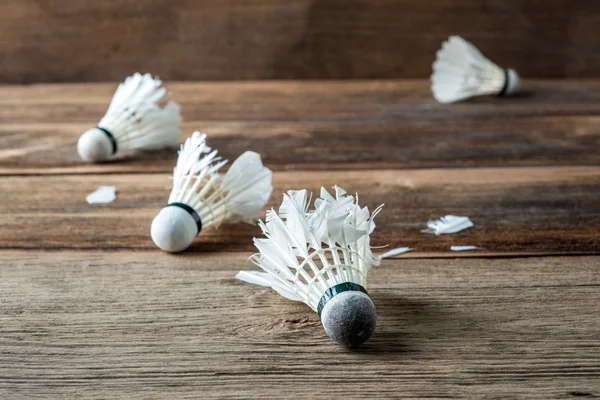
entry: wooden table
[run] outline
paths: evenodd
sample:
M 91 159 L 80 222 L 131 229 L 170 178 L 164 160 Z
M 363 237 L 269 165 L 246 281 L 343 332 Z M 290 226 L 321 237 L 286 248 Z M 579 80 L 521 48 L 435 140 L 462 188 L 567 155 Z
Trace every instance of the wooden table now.
M 271 207 L 279 204 L 284 190 L 337 185 L 360 195 L 361 202 L 372 208 L 385 202 L 371 244 L 414 247 L 415 251 L 385 262 L 370 275 L 370 290 L 380 318 L 374 337 L 359 350 L 347 350 L 332 343 L 321 328 L 318 316 L 302 304 L 289 302 L 270 290 L 241 283 L 234 278 L 238 270 L 252 268 L 246 260 L 253 251 L 252 238 L 261 234 L 255 225 L 233 225 L 203 233 L 188 252 L 173 256 L 156 250 L 149 236 L 150 221 L 167 200 L 168 177 L 177 156 L 173 151 L 128 156 L 109 164 L 89 165 L 79 161 L 75 147 L 78 136 L 101 118 L 116 85 L 110 84 L 0 86 L 0 240 L 0 398 L 278 398 L 282 397 L 375 398 L 563 399 L 586 395 L 600 397 L 600 81 L 529 81 L 524 94 L 511 99 L 484 98 L 454 105 L 439 105 L 431 98 L 427 81 L 170 83 L 173 98 L 183 103 L 186 136 L 196 129 L 209 133 L 209 144 L 231 160 L 248 148 L 259 152 L 275 173 Z M 455 235 L 437 237 L 420 233 L 428 219 L 450 214 L 470 216 L 476 227 Z M 119 197 L 110 205 L 87 205 L 84 197 L 101 185 L 116 185 Z M 476 245 L 484 249 L 476 252 L 449 252 L 450 245 Z

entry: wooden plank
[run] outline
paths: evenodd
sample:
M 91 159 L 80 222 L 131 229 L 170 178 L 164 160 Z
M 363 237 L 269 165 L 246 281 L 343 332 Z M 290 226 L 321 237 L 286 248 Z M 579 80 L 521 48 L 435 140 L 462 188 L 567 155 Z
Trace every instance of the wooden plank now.
M 490 252 L 563 253 L 599 253 L 600 249 L 597 228 L 600 223 L 600 205 L 597 200 L 600 188 L 600 167 L 537 167 L 533 168 L 442 169 L 351 171 L 305 171 L 279 172 L 274 175 L 274 193 L 269 206 L 277 207 L 281 201 L 281 193 L 288 190 L 306 188 L 317 193 L 320 186 L 331 187 L 337 183 L 351 193 L 359 192 L 361 203 L 372 208 L 384 203 L 385 208 L 378 218 L 372 245 L 410 246 L 421 252 L 447 252 L 451 245 L 477 245 Z M 5 177 L 0 180 L 0 190 L 4 200 L 0 205 L 0 248 L 51 249 L 154 249 L 149 236 L 149 227 L 152 219 L 167 200 L 168 175 L 150 174 L 118 174 L 114 175 Z M 237 224 L 203 232 L 191 248 L 192 252 L 233 251 L 253 251 L 252 237 L 261 235 L 257 226 Z M 437 218 L 448 214 L 470 216 L 476 227 L 458 234 L 437 237 L 420 233 L 428 219 Z M 85 195 L 102 185 L 115 185 L 118 189 L 118 199 L 110 205 L 87 205 Z M 455 257 L 461 254 L 452 252 L 446 256 Z
M 184 104 L 184 122 L 182 140 L 196 129 L 209 133 L 211 146 L 220 149 L 223 156 L 232 160 L 248 148 L 261 152 L 266 163 L 275 170 L 304 169 L 412 168 L 416 167 L 599 164 L 600 156 L 596 150 L 600 144 L 599 121 L 596 105 L 600 99 L 600 81 L 590 81 L 587 86 L 577 82 L 536 82 L 534 90 L 541 92 L 538 96 L 513 100 L 483 99 L 466 104 L 442 106 L 429 99 L 428 83 L 424 81 L 341 82 L 291 82 L 230 84 L 189 83 L 169 85 L 175 98 Z M 21 174 L 133 172 L 167 172 L 173 170 L 175 151 L 124 155 L 117 164 L 87 165 L 80 160 L 75 149 L 79 135 L 97 122 L 104 112 L 114 85 L 65 85 L 5 86 L 6 94 L 0 101 L 0 132 L 6 146 L 0 152 L 0 175 Z
M 235 82 L 165 82 L 172 98 L 182 104 L 184 117 L 189 121 L 286 121 L 322 121 L 337 122 L 382 120 L 386 121 L 441 122 L 467 117 L 487 121 L 492 117 L 499 118 L 534 116 L 597 115 L 598 107 L 596 103 L 600 98 L 600 80 L 524 80 L 523 94 L 508 98 L 499 98 L 495 96 L 480 97 L 455 104 L 439 104 L 432 97 L 429 80 L 423 79 L 406 80 L 326 81 L 257 81 Z M 3 95 L 0 101 L 0 120 L 4 123 L 69 122 L 96 123 L 103 115 L 118 84 L 127 75 L 122 75 L 110 83 L 10 85 L 0 85 Z
M 65 4 L 32 0 L 13 0 L 0 2 L 0 81 L 10 82 L 115 80 L 142 67 L 168 78 L 185 80 L 305 78 L 374 78 L 425 77 L 430 74 L 431 64 L 442 41 L 452 34 L 461 34 L 480 47 L 483 52 L 500 64 L 516 68 L 525 76 L 554 77 L 599 76 L 599 66 L 597 25 L 600 15 L 599 3 L 591 0 L 542 2 L 529 0 L 487 2 L 484 6 L 471 0 L 446 1 L 390 0 L 315 1 L 221 0 L 189 1 L 150 0 L 74 1 Z
M 57 252 L 2 252 L 0 258 L 0 395 L 4 398 L 215 398 L 280 398 L 285 397 L 463 399 L 568 399 L 568 392 L 600 394 L 599 340 L 600 282 L 598 257 L 566 257 L 499 260 L 419 260 L 386 261 L 370 274 L 369 290 L 378 311 L 378 326 L 373 338 L 357 351 L 348 351 L 332 343 L 323 332 L 317 315 L 301 304 L 285 300 L 271 290 L 244 284 L 234 279 L 235 272 L 249 267 L 244 255 L 229 254 L 172 256 L 155 252 Z

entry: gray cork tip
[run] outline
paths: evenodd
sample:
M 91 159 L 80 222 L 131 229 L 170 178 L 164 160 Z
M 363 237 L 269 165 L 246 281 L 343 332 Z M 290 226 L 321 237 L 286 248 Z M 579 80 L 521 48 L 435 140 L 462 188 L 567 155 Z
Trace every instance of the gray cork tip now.
M 368 340 L 371 337 L 375 330 L 377 319 L 376 309 L 373 303 L 367 294 L 360 291 L 353 290 L 340 293 L 336 295 L 327 302 L 323 308 L 321 315 L 321 320 L 326 332 L 331 339 L 338 343 L 348 347 L 357 347 Z

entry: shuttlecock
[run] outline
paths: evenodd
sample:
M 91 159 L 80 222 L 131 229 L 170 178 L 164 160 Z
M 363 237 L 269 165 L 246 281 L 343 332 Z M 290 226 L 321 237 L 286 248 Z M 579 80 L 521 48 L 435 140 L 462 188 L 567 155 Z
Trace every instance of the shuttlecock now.
M 518 74 L 513 69 L 503 69 L 485 57 L 475 46 L 458 36 L 451 36 L 437 53 L 437 58 L 433 65 L 433 73 L 431 77 L 433 94 L 436 100 L 442 103 L 450 103 L 476 96 L 496 94 L 502 96 L 513 94 L 518 90 L 520 81 Z
M 124 151 L 138 149 L 146 150 L 161 149 L 175 146 L 181 133 L 181 122 L 180 105 L 170 100 L 162 109 L 159 104 L 166 94 L 166 89 L 161 86 L 162 82 L 148 74 L 135 73 L 119 85 L 112 99 L 107 112 L 96 127 L 85 132 L 79 139 L 77 147 L 80 156 L 84 161 L 95 162 L 105 161 L 113 156 Z
M 166 207 L 162 209 L 154 219 L 151 226 L 151 236 L 155 244 L 164 251 L 177 252 L 185 250 L 201 230 L 227 221 L 232 222 L 240 220 L 248 221 L 259 213 L 269 199 L 272 191 L 272 171 L 262 165 L 261 156 L 255 152 L 247 151 L 234 161 L 226 174 L 220 174 L 218 170 L 228 162 L 217 156 L 217 152 L 206 145 L 206 135 L 195 132 L 181 147 L 173 176 L 173 187 Z
M 367 273 L 374 266 L 379 265 L 381 259 L 372 253 L 370 245 L 370 235 L 375 227 L 373 219 L 382 207 L 377 208 L 371 216 L 367 207 L 360 208 L 355 199 L 339 187 L 335 187 L 335 198 L 322 187 L 320 199 L 315 200 L 315 209 L 307 213 L 308 205 L 307 190 L 289 191 L 284 197 L 278 214 L 273 210 L 267 211 L 266 222 L 258 221 L 266 238 L 255 238 L 254 243 L 260 252 L 251 257 L 251 261 L 264 271 L 241 271 L 236 278 L 249 283 L 269 287 L 288 299 L 302 302 L 318 313 L 326 332 L 334 341 L 350 347 L 357 346 L 368 340 L 375 330 L 377 317 L 376 309 L 367 292 Z

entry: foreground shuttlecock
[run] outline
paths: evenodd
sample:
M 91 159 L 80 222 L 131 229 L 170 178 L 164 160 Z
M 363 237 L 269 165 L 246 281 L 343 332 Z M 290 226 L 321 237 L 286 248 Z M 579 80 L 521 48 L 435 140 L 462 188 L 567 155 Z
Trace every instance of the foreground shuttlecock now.
M 433 65 L 433 73 L 431 77 L 433 94 L 436 100 L 442 103 L 450 103 L 476 96 L 496 94 L 502 96 L 513 94 L 518 90 L 520 81 L 518 74 L 513 69 L 503 69 L 485 57 L 475 46 L 458 36 L 451 36 L 437 53 L 437 58 Z
M 206 135 L 196 132 L 181 146 L 176 166 L 173 173 L 173 187 L 166 207 L 162 209 L 154 219 L 151 226 L 151 236 L 154 242 L 160 249 L 170 252 L 178 252 L 186 249 L 202 229 L 227 221 L 248 220 L 258 214 L 268 201 L 272 191 L 272 172 L 262 164 L 260 155 L 254 152 L 246 151 L 233 163 L 225 175 L 219 174 L 219 169 L 228 162 L 217 156 L 217 152 L 206 145 Z
M 325 189 L 321 189 L 321 197 L 315 201 L 315 210 L 308 212 L 307 190 L 290 191 L 285 195 L 278 214 L 273 209 L 267 212 L 266 222 L 258 222 L 266 237 L 253 240 L 260 253 L 253 256 L 250 260 L 266 272 L 242 271 L 236 277 L 242 281 L 272 288 L 286 298 L 305 303 L 318 313 L 327 334 L 335 341 L 350 347 L 357 346 L 369 339 L 375 329 L 377 316 L 375 307 L 367 293 L 367 273 L 374 266 L 379 265 L 381 259 L 372 253 L 370 245 L 370 234 L 375 227 L 373 219 L 382 207 L 376 209 L 372 216 L 367 208 L 360 208 L 355 199 L 339 187 L 335 187 L 335 197 L 331 196 Z
M 107 160 L 116 154 L 128 150 L 141 149 L 145 150 L 160 149 L 175 146 L 181 132 L 181 127 L 180 105 L 170 100 L 163 109 L 159 104 L 166 94 L 166 89 L 161 86 L 162 82 L 148 74 L 143 75 L 136 73 L 119 85 L 112 99 L 107 112 L 96 127 L 85 132 L 80 138 L 77 146 L 80 157 L 85 161 L 96 162 Z

